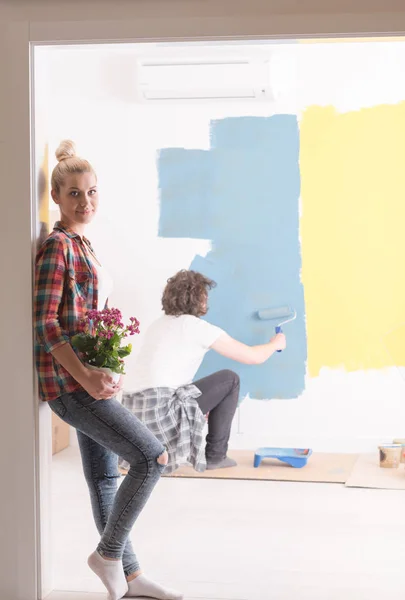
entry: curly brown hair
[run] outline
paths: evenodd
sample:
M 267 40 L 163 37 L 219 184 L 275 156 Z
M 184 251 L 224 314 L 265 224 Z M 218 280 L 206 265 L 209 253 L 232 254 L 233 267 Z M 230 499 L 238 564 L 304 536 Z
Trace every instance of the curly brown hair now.
M 215 282 L 198 272 L 190 270 L 182 270 L 168 280 L 162 298 L 162 306 L 166 315 L 176 316 L 185 315 L 191 315 L 199 317 L 206 313 L 206 304 L 209 290 L 216 286 Z

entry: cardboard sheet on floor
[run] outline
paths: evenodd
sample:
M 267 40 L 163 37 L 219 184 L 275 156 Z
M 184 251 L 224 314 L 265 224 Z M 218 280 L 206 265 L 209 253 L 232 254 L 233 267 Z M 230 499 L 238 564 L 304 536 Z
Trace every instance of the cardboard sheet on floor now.
M 234 450 L 227 454 L 238 462 L 238 466 L 228 469 L 210 470 L 203 473 L 198 473 L 188 466 L 181 467 L 167 477 L 204 478 L 259 480 L 338 483 L 345 483 L 349 476 L 358 456 L 357 454 L 318 453 L 314 452 L 308 461 L 307 465 L 300 469 L 294 468 L 277 460 L 271 459 L 264 459 L 258 468 L 253 467 L 254 450 Z
M 56 414 L 52 412 L 52 453 L 53 455 L 63 450 L 69 446 L 70 438 L 70 426 L 65 422 L 60 419 Z
M 346 483 L 346 487 L 354 487 L 397 490 L 401 489 L 405 490 L 405 465 L 401 464 L 397 469 L 380 468 L 379 463 L 379 459 L 378 452 L 370 454 L 363 454 L 358 457 L 351 474 Z

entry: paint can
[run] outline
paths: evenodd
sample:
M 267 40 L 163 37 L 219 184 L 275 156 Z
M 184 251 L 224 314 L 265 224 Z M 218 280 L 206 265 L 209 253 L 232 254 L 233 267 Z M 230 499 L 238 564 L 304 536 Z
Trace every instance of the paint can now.
M 405 438 L 398 438 L 393 440 L 393 444 L 399 444 L 402 446 L 401 453 L 401 463 L 405 463 Z
M 398 468 L 401 461 L 402 448 L 402 444 L 385 444 L 379 446 L 380 462 L 380 468 Z

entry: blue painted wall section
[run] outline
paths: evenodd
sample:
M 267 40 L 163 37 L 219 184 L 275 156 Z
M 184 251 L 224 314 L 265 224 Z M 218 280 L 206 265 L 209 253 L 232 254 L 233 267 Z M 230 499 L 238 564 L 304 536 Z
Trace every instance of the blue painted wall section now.
M 264 344 L 274 333 L 274 322 L 259 321 L 254 317 L 256 309 L 289 305 L 297 309 L 298 319 L 284 328 L 289 341 L 287 351 L 273 356 L 266 364 L 258 366 L 241 365 L 212 352 L 208 353 L 197 377 L 202 377 L 220 369 L 231 368 L 241 376 L 241 396 L 248 394 L 255 399 L 296 398 L 304 390 L 307 350 L 305 324 L 305 312 L 303 288 L 300 279 L 301 259 L 299 237 L 299 206 L 300 184 L 299 159 L 299 132 L 296 116 L 278 115 L 270 117 L 248 117 L 219 120 L 212 123 L 210 150 L 163 149 L 159 156 L 158 163 L 161 204 L 159 235 L 163 237 L 210 239 L 213 246 L 207 257 L 196 256 L 190 267 L 214 279 L 219 286 L 211 292 L 208 320 L 224 329 L 232 336 L 248 344 Z

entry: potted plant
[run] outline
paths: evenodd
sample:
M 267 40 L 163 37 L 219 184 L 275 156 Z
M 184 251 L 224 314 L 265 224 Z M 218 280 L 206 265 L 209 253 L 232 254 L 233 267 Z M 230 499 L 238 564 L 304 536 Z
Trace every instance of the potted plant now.
M 121 345 L 123 339 L 139 333 L 139 321 L 134 317 L 130 317 L 130 325 L 124 326 L 121 312 L 115 308 L 106 308 L 102 311 L 90 310 L 80 324 L 81 332 L 71 338 L 72 347 L 78 351 L 85 366 L 90 369 L 99 369 L 111 375 L 116 383 L 124 373 L 124 359 L 132 352 L 132 344 Z

